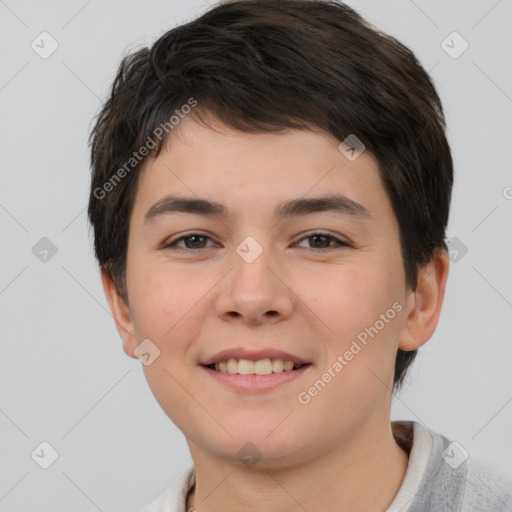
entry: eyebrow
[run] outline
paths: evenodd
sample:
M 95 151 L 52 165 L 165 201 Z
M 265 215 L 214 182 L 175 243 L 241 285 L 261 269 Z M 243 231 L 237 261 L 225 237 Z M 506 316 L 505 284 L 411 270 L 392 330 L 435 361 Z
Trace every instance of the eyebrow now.
M 360 203 L 340 194 L 331 194 L 314 198 L 301 198 L 288 200 L 278 205 L 274 212 L 274 217 L 281 219 L 294 216 L 301 216 L 321 212 L 331 211 L 339 214 L 368 219 L 372 217 L 369 210 Z M 160 216 L 175 213 L 184 213 L 208 216 L 214 216 L 229 217 L 229 210 L 221 203 L 204 199 L 181 196 L 170 195 L 161 199 L 151 206 L 144 217 L 145 224 Z

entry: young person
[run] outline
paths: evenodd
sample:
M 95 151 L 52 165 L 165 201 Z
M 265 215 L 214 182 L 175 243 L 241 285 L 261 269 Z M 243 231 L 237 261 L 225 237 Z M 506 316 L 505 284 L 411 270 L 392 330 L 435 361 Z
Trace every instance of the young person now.
M 144 510 L 148 512 L 286 511 L 512 511 L 511 487 L 496 474 L 468 457 L 464 448 L 416 421 L 390 422 L 392 392 L 398 391 L 418 349 L 432 336 L 439 318 L 449 267 L 445 237 L 454 175 L 442 106 L 432 81 L 410 50 L 390 36 L 380 32 L 342 2 L 311 0 L 237 0 L 220 3 L 195 20 L 166 32 L 153 46 L 124 57 L 110 94 L 91 133 L 92 178 L 89 211 L 104 289 L 127 355 L 141 360 L 147 381 L 162 409 L 185 435 L 194 463 Z

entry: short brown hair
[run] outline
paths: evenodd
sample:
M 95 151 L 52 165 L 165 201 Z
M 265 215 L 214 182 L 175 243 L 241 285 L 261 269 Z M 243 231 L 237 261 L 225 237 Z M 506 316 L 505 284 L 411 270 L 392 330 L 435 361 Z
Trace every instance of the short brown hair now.
M 168 31 L 149 48 L 143 48 L 123 58 L 109 96 L 97 118 L 90 137 L 92 176 L 88 214 L 94 233 L 95 254 L 100 266 L 109 272 L 121 297 L 128 304 L 126 288 L 126 257 L 130 215 L 144 158 L 139 161 L 116 182 L 111 180 L 156 131 L 180 107 L 194 97 L 199 105 L 190 114 L 208 127 L 208 120 L 216 119 L 233 128 L 246 132 L 275 131 L 288 128 L 307 129 L 318 127 L 341 141 L 354 133 L 377 160 L 381 179 L 399 224 L 401 247 L 407 287 L 416 290 L 419 268 L 427 264 L 438 249 L 446 249 L 445 232 L 448 220 L 453 180 L 453 167 L 442 105 L 433 82 L 411 51 L 397 40 L 372 26 L 351 8 L 341 2 L 325 0 L 233 0 L 220 2 L 195 20 Z M 397 350 L 393 390 L 400 387 L 417 352 Z M 171 130 L 155 142 L 150 154 L 158 155 Z M 100 194 L 106 183 L 111 183 L 108 194 Z

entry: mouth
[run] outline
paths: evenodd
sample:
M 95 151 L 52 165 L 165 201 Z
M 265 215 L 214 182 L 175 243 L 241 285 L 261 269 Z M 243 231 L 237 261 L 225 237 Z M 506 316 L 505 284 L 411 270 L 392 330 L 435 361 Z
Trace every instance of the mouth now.
M 269 358 L 254 361 L 247 359 L 230 359 L 221 361 L 214 363 L 200 365 L 216 372 L 221 373 L 245 375 L 256 375 L 263 376 L 273 374 L 278 374 L 284 372 L 292 372 L 311 365 L 311 363 L 295 363 L 292 361 L 280 359 L 270 359 Z
M 241 360 L 231 359 L 209 364 L 203 364 L 199 365 L 209 377 L 213 378 L 213 382 L 219 383 L 221 386 L 225 386 L 238 393 L 251 394 L 255 394 L 266 393 L 299 379 L 304 375 L 310 372 L 309 368 L 314 365 L 311 363 L 301 363 L 276 359 L 265 359 L 256 361 L 240 359 Z

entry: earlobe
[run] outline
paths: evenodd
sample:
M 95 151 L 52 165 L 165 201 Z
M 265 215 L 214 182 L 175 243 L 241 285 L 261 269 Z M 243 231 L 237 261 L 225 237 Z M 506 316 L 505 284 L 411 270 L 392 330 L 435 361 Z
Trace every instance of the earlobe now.
M 107 300 L 115 322 L 117 330 L 123 342 L 123 348 L 126 354 L 131 357 L 136 359 L 134 351 L 137 346 L 137 342 L 135 334 L 134 326 L 130 310 L 124 301 L 119 295 L 111 276 L 103 267 L 101 270 L 101 278 L 105 295 Z
M 406 323 L 400 337 L 398 348 L 407 351 L 415 350 L 428 341 L 433 334 L 438 323 L 443 302 L 449 267 L 449 260 L 447 250 L 439 249 L 428 264 L 420 269 L 416 291 L 411 291 L 408 298 Z

